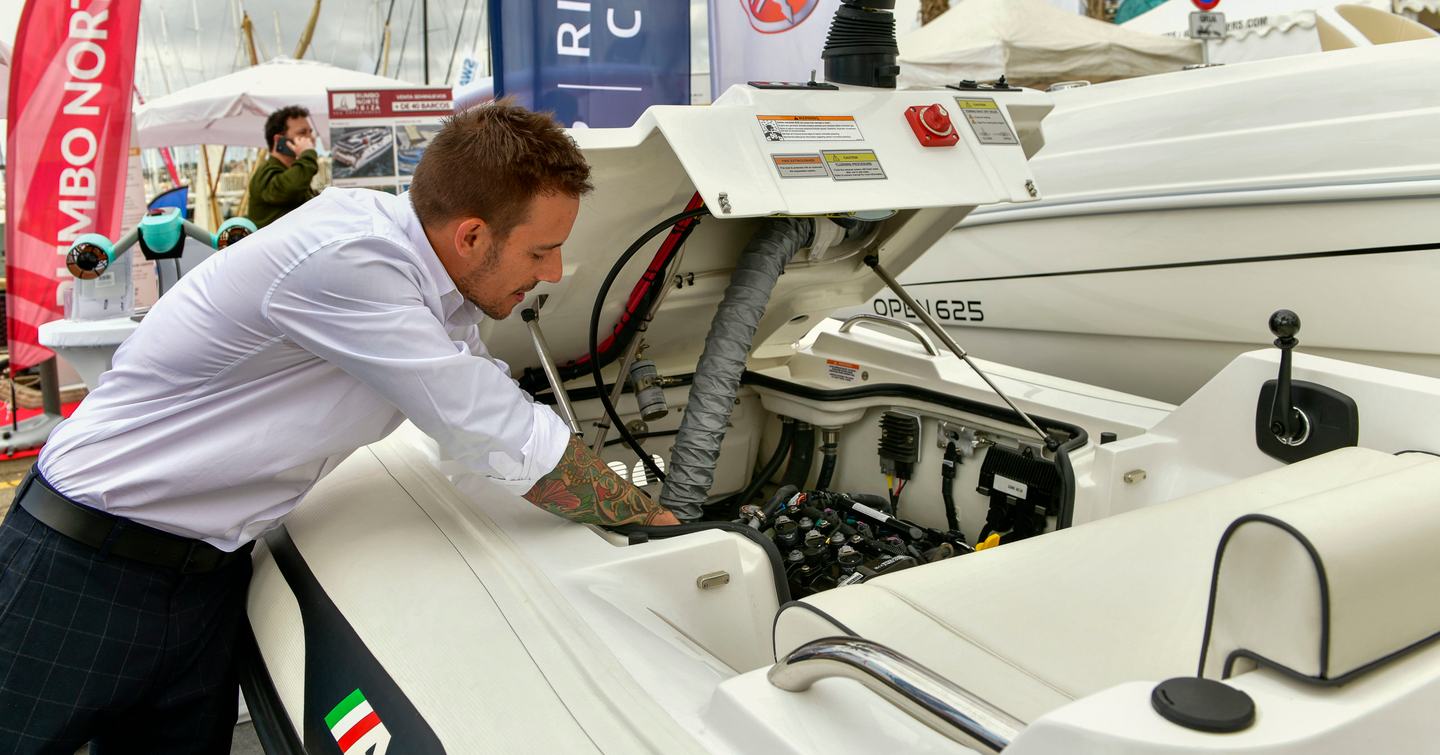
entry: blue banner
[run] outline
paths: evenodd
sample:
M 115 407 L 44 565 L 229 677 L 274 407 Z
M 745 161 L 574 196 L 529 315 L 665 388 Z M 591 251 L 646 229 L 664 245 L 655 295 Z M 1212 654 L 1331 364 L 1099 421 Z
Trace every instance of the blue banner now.
M 556 119 L 566 126 L 627 127 L 651 104 L 689 104 L 690 66 L 690 3 L 679 0 L 490 0 L 490 32 L 496 97 L 512 96 L 531 109 L 554 112 Z

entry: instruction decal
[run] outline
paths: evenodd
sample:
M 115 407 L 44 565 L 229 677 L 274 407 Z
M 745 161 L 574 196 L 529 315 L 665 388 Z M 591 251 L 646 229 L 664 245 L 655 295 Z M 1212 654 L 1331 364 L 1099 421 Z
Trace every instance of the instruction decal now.
M 1009 145 L 1019 144 L 1018 140 L 995 101 L 988 98 L 968 98 L 956 97 L 955 101 L 969 123 L 980 144 Z
M 774 154 L 770 156 L 781 179 L 806 178 L 826 178 L 830 175 L 820 154 L 816 153 L 802 153 L 798 154 Z
M 845 151 L 821 151 L 827 166 L 834 180 L 838 181 L 859 180 L 883 180 L 887 177 L 874 150 L 847 150 Z
M 803 141 L 822 142 L 847 141 L 863 141 L 864 138 L 853 116 L 785 115 L 756 115 L 762 134 L 767 141 L 776 142 L 799 142 Z
M 831 359 L 826 360 L 828 377 L 843 382 L 856 382 L 860 371 L 860 365 Z

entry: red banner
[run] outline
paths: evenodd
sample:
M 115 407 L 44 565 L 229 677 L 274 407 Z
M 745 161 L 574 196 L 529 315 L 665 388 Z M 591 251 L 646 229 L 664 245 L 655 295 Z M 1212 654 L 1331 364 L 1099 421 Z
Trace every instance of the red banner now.
M 51 352 L 38 344 L 38 326 L 64 315 L 56 300 L 57 284 L 68 276 L 63 257 L 76 236 L 95 231 L 113 239 L 120 233 L 131 122 L 131 102 L 140 0 L 31 0 L 23 9 L 12 57 L 8 109 L 7 190 L 7 328 L 13 372 L 49 359 Z

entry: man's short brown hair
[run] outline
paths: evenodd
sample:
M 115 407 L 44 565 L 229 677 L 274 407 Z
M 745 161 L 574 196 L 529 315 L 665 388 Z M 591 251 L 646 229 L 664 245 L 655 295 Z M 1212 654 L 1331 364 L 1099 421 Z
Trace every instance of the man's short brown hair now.
M 560 194 L 578 197 L 590 191 L 589 167 L 576 144 L 564 130 L 547 115 L 535 113 L 506 99 L 469 108 L 451 117 L 426 148 L 414 174 L 410 188 L 410 200 L 422 224 L 440 224 L 456 218 L 475 217 L 482 219 L 500 239 L 525 219 L 534 196 Z

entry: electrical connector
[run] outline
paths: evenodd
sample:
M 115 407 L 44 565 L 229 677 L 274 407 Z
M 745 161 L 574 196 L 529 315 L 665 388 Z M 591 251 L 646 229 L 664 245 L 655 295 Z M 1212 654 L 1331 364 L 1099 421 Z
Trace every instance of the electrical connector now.
M 960 454 L 955 443 L 952 441 L 947 443 L 942 462 L 942 478 L 945 480 L 953 480 L 956 476 L 957 472 L 957 468 L 960 462 Z

